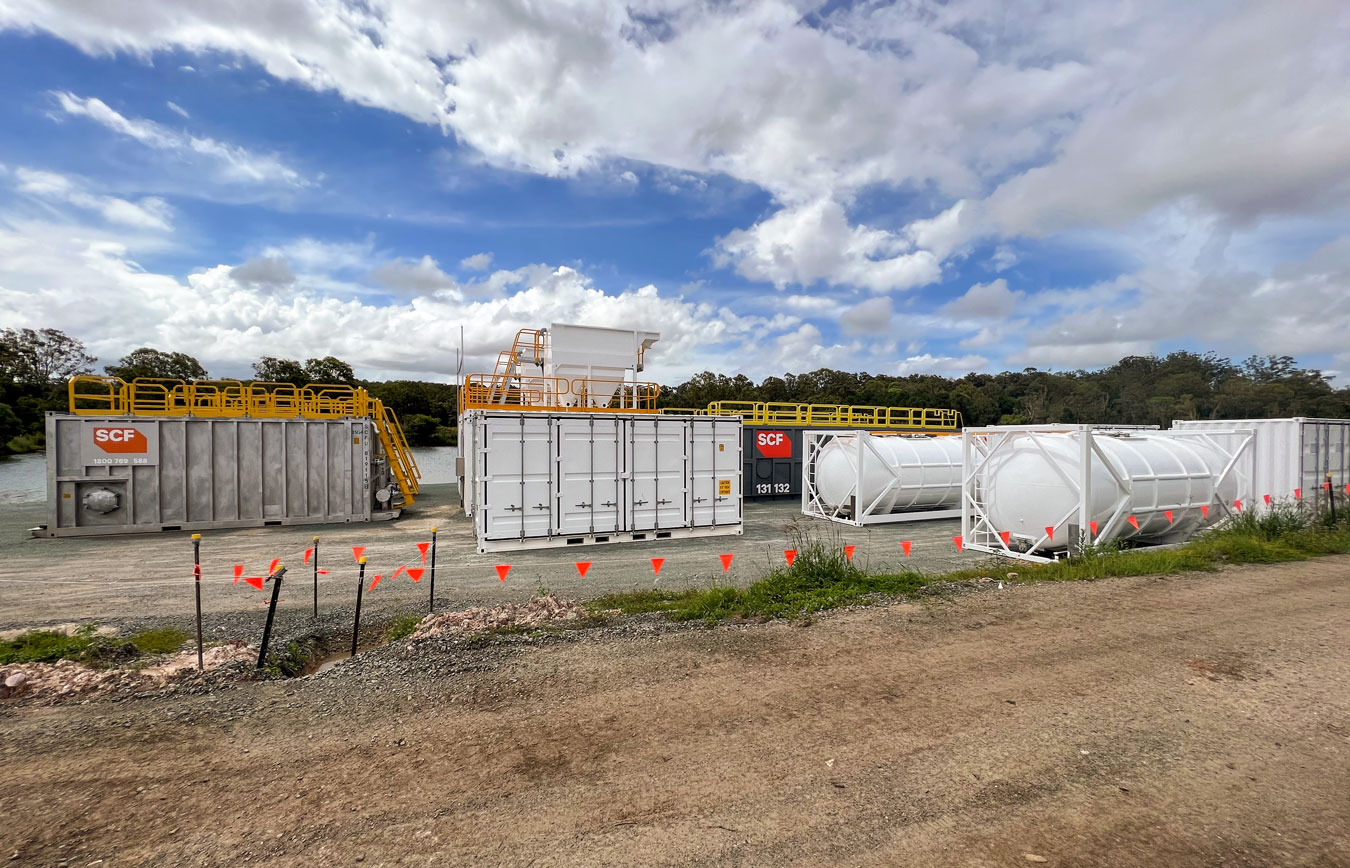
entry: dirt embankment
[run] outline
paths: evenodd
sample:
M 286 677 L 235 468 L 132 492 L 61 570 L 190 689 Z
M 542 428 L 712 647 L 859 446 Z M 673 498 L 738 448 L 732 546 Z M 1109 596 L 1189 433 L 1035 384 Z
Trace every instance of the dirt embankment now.
M 1208 575 L 1025 587 L 840 613 L 803 624 L 678 630 L 641 620 L 538 645 L 520 636 L 478 646 L 444 637 L 372 652 L 317 677 L 147 700 L 11 710 L 0 721 L 3 858 L 17 865 L 298 865 L 589 864 L 768 865 L 1350 865 L 1350 557 Z

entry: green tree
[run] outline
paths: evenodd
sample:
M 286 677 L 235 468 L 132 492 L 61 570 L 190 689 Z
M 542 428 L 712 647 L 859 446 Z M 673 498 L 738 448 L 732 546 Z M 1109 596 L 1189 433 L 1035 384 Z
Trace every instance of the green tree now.
M 7 451 L 7 445 L 11 439 L 24 433 L 24 427 L 20 419 L 8 404 L 0 403 L 0 455 Z
M 6 329 L 0 333 L 0 365 L 4 366 L 1 372 L 5 381 L 29 385 L 50 385 L 63 384 L 73 376 L 89 373 L 96 359 L 87 353 L 83 343 L 56 329 L 45 328 L 40 330 L 26 329 Z
M 134 379 L 143 378 L 178 379 L 187 381 L 208 378 L 207 370 L 193 357 L 182 352 L 165 352 L 143 346 L 127 354 L 115 365 L 107 365 L 104 369 L 107 374 L 129 382 Z
M 441 426 L 439 420 L 432 416 L 421 414 L 411 414 L 402 418 L 402 428 L 410 446 L 425 446 L 440 445 L 438 430 Z
M 295 360 L 264 356 L 252 365 L 256 379 L 263 382 L 282 383 L 287 383 L 298 386 L 303 386 L 309 383 L 310 379 L 303 365 Z
M 315 358 L 308 359 L 304 365 L 304 372 L 311 382 L 318 383 L 354 385 L 356 380 L 352 366 L 334 356 L 328 356 L 321 359 Z

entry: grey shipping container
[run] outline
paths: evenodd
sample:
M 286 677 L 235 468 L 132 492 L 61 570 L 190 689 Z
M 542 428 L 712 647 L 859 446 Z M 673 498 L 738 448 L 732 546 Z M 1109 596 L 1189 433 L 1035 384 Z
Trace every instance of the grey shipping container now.
M 42 537 L 366 521 L 398 517 L 400 498 L 369 418 L 314 420 L 309 419 L 96 417 L 52 414 L 47 419 L 48 524 L 32 531 Z
M 463 474 L 461 491 L 466 512 L 474 521 L 478 551 L 483 552 L 743 533 L 741 466 L 742 425 L 739 417 L 478 410 L 462 415 L 459 428 Z

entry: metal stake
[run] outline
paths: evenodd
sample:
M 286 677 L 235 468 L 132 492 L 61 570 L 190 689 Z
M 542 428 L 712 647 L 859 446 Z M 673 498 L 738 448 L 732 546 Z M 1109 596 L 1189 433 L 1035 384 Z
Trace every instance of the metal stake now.
M 281 586 L 286 569 L 285 565 L 279 565 L 276 571 L 266 579 L 274 583 L 257 664 L 256 669 L 263 669 L 269 643 Z
M 1327 488 L 1329 501 L 1331 522 L 1333 525 L 1337 524 L 1335 502 L 1335 492 L 1332 483 L 1333 474 L 1329 472 L 1326 474 L 1327 480 Z
M 432 536 L 431 544 L 430 567 L 430 589 L 429 612 L 434 614 L 434 607 L 435 601 L 434 594 L 434 590 L 436 571 L 436 564 L 437 528 L 433 527 L 431 532 Z
M 319 550 L 319 536 L 314 536 L 313 541 L 312 557 L 313 563 L 313 595 L 314 617 L 317 621 L 319 617 L 318 598 L 318 572 Z
M 363 556 L 359 560 L 359 570 L 354 625 L 352 638 L 351 653 L 353 657 L 357 653 L 362 599 L 365 569 L 367 558 Z
M 202 614 L 201 599 L 200 534 L 195 532 L 192 536 L 194 555 L 194 568 L 193 572 L 195 589 L 196 621 L 197 655 L 199 672 L 204 670 Z

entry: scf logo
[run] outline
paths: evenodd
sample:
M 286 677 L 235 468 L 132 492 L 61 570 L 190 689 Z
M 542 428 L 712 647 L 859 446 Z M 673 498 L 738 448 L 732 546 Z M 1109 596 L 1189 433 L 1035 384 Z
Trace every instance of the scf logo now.
M 785 431 L 757 431 L 755 439 L 755 445 L 757 450 L 762 456 L 770 458 L 779 458 L 792 457 L 792 445 Z
M 96 446 L 105 452 L 122 454 L 129 453 L 139 453 L 143 454 L 148 452 L 148 441 L 145 435 L 135 428 L 121 427 L 95 427 L 93 431 L 93 439 Z

